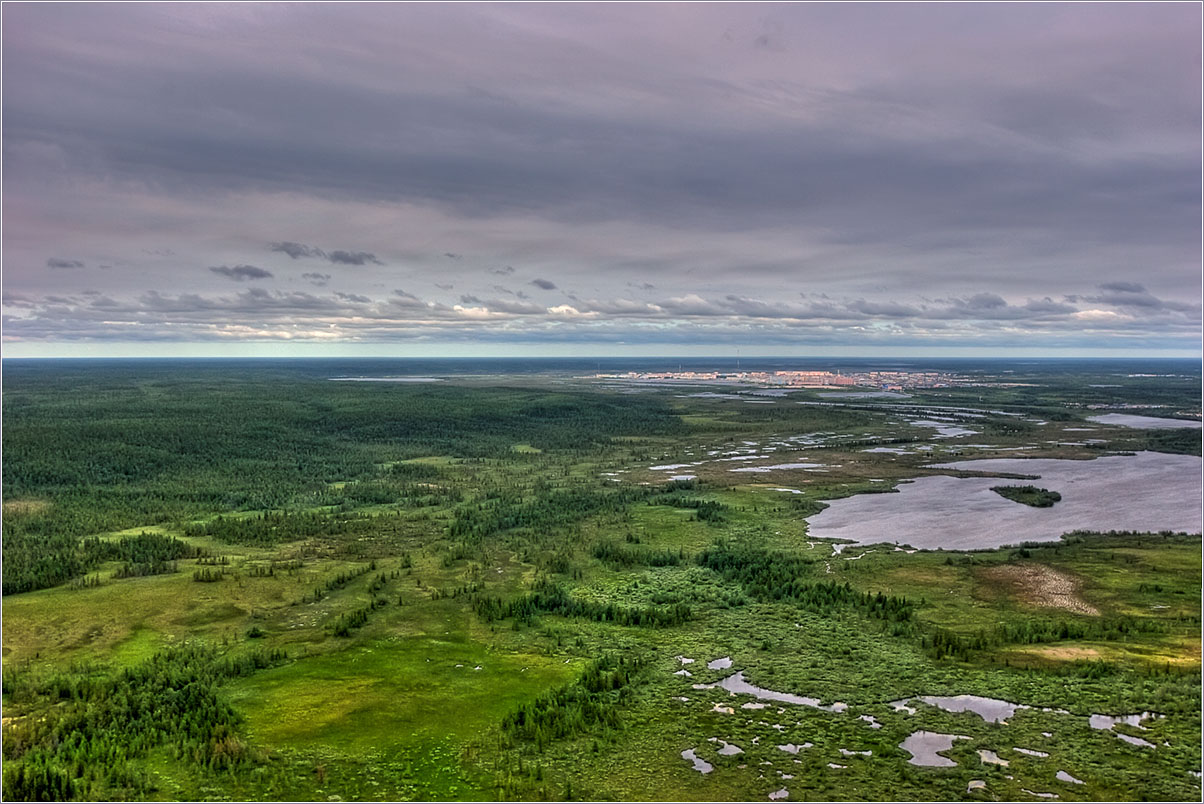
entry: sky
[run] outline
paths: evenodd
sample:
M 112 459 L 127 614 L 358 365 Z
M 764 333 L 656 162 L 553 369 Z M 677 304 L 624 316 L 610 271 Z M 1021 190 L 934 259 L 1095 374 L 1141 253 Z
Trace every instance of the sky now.
M 835 355 L 1200 356 L 1201 347 L 1201 5 L 1197 3 L 939 4 L 276 4 L 55 4 L 7 2 L 3 5 L 3 345 L 6 356 L 369 355 Z

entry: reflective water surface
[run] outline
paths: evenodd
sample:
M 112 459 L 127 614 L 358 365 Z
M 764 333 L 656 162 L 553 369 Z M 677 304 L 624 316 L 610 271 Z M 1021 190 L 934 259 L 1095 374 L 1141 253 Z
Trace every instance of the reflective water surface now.
M 924 549 L 986 549 L 1027 541 L 1054 541 L 1067 532 L 1077 530 L 1183 531 L 1197 533 L 1201 531 L 1201 457 L 1144 452 L 1132 455 L 1108 456 L 1086 461 L 1050 459 L 1007 458 L 964 461 L 939 465 L 944 468 L 978 472 L 1038 475 L 1039 481 L 1010 481 L 1035 484 L 1062 494 L 1062 501 L 1049 508 L 1037 508 L 1013 502 L 990 490 L 1001 481 L 995 477 L 965 478 L 930 476 L 899 485 L 897 493 L 856 495 L 831 501 L 827 509 L 809 518 L 809 536 L 872 544 L 886 539 Z

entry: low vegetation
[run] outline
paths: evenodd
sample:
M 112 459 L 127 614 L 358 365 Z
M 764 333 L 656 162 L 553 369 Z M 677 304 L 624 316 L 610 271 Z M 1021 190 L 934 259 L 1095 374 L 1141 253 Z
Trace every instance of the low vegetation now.
M 629 394 L 560 376 L 469 378 L 435 386 L 329 382 L 322 363 L 259 368 L 211 364 L 151 370 L 124 365 L 6 365 L 4 408 L 4 800 L 762 800 L 784 786 L 793 800 L 964 800 L 970 779 L 986 780 L 986 798 L 1028 800 L 1032 790 L 1070 800 L 1198 800 L 1200 751 L 1200 535 L 1177 533 L 1069 533 L 1060 541 L 969 552 L 897 550 L 887 522 L 882 544 L 841 551 L 808 535 L 807 519 L 841 496 L 891 490 L 943 458 L 997 456 L 910 426 L 894 400 L 815 405 L 809 391 L 757 405 L 655 389 Z M 1099 426 L 1091 444 L 1065 444 L 1062 427 L 1084 425 L 1088 404 L 1153 405 L 1198 412 L 1199 378 L 1114 378 L 1095 365 L 1009 366 L 1006 385 L 916 391 L 907 405 L 982 409 L 970 441 L 1056 459 L 1129 451 L 1199 452 L 1199 431 L 1134 431 Z M 1027 705 L 1001 724 L 918 702 L 920 695 L 981 695 Z M 955 768 L 916 768 L 899 745 L 917 729 L 967 736 L 947 752 Z M 733 473 L 751 453 L 823 464 L 823 472 Z M 1026 505 L 1052 505 L 1058 494 L 1033 486 L 997 486 L 994 491 Z M 1138 727 L 1092 728 L 1086 716 L 1157 713 Z M 766 699 L 717 687 L 736 672 Z M 978 750 L 996 751 L 1010 767 L 982 765 Z M 691 464 L 692 480 L 672 480 L 671 464 Z M 689 751 L 714 769 L 703 775 L 682 754 Z M 883 444 L 907 448 L 908 454 L 865 452 Z M 1085 780 L 1082 786 L 1057 780 L 1058 769 Z M 911 697 L 915 715 L 890 704 Z
M 1030 485 L 1018 486 L 1002 485 L 990 487 L 992 491 L 1007 499 L 1033 507 L 1042 508 L 1052 507 L 1056 503 L 1062 500 L 1061 493 Z

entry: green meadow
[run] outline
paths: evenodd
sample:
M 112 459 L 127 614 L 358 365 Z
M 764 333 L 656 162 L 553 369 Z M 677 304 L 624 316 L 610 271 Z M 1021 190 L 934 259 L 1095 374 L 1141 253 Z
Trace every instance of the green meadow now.
M 907 551 L 885 521 L 882 544 L 842 546 L 809 536 L 807 518 L 850 494 L 892 493 L 942 460 L 1019 456 L 1084 460 L 1142 450 L 1199 456 L 1200 431 L 1143 431 L 1089 423 L 1090 404 L 1167 405 L 1182 415 L 1199 414 L 1199 377 L 1104 380 L 1089 370 L 1007 375 L 1024 386 L 932 389 L 898 400 L 831 403 L 807 390 L 753 404 L 671 388 L 627 390 L 572 376 L 466 377 L 437 384 L 337 383 L 310 369 L 72 367 L 6 365 L 4 408 L 4 799 L 9 800 L 767 800 L 1171 800 L 1200 800 L 1200 534 L 1081 531 L 1053 541 L 970 551 Z M 903 745 L 917 731 L 955 735 L 944 767 L 917 765 Z M 998 720 L 925 702 L 923 696 L 978 696 L 1021 706 Z M 942 438 L 913 422 L 957 406 L 974 436 Z M 1104 728 L 1092 715 L 1139 716 Z M 1087 442 L 1062 428 L 1092 427 Z M 735 673 L 751 688 L 729 692 Z

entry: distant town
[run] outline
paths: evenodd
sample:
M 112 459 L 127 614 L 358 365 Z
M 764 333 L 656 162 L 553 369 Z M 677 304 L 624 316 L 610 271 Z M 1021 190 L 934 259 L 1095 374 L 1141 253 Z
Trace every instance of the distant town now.
M 666 371 L 652 372 L 599 373 L 590 378 L 641 382 L 732 383 L 801 388 L 871 387 L 887 391 L 914 388 L 936 388 L 970 384 L 966 378 L 951 373 L 931 371 L 918 372 L 896 371 L 879 371 L 848 373 L 824 371 L 738 371 L 732 372 Z

